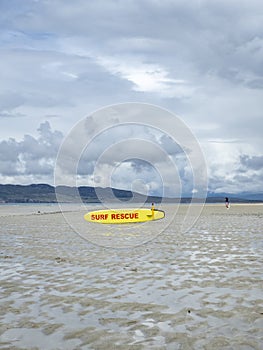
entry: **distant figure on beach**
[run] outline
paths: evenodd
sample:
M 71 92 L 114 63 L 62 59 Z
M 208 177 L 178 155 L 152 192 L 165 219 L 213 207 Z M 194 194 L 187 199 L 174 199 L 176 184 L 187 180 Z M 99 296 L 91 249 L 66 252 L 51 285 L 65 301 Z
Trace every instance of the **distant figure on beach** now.
M 228 197 L 225 197 L 225 205 L 228 210 L 230 206 L 230 205 Z
M 154 214 L 154 209 L 155 211 L 154 204 L 153 202 L 151 208 L 152 213 L 152 217 Z

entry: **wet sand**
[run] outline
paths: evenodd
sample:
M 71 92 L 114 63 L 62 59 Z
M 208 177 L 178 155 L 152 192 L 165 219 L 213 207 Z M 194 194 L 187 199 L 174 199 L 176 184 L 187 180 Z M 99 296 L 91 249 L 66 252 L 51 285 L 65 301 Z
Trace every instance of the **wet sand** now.
M 187 206 L 182 205 L 171 223 L 158 235 L 157 231 L 168 222 L 151 223 L 128 231 L 120 226 L 101 230 L 82 222 L 88 233 L 85 240 L 72 229 L 56 206 L 0 206 L 0 254 L 1 264 L 0 287 L 0 349 L 7 349 L 152 349 L 232 349 L 261 349 L 263 342 L 263 205 L 238 205 L 232 204 L 229 211 L 222 205 L 206 205 L 197 223 L 186 233 L 180 231 L 179 226 L 185 216 Z M 67 213 L 73 222 L 77 222 L 83 213 L 70 207 Z M 167 221 L 172 214 L 173 207 L 166 205 Z

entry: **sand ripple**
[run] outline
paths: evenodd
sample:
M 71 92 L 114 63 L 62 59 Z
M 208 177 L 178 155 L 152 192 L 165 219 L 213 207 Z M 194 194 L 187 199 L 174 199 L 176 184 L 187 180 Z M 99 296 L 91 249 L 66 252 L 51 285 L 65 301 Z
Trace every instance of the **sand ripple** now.
M 44 215 L 35 215 L 36 210 L 13 215 L 11 210 L 0 213 L 1 227 L 1 266 L 0 349 L 7 349 L 156 349 L 261 349 L 263 342 L 263 280 L 262 276 L 263 266 L 262 252 L 263 244 L 262 230 L 263 206 L 233 205 L 228 212 L 222 206 L 208 205 L 194 227 L 186 235 L 179 232 L 175 223 L 150 242 L 131 249 L 109 249 L 91 244 L 73 232 L 60 213 L 51 212 Z M 176 217 L 178 224 L 183 216 L 183 206 Z

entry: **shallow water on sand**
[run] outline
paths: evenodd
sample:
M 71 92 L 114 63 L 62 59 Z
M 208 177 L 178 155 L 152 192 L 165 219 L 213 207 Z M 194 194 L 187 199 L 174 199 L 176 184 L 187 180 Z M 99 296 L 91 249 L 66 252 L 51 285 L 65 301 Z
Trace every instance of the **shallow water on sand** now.
M 263 205 L 237 205 L 233 204 L 230 211 L 219 205 L 206 205 L 198 221 L 186 234 L 177 229 L 185 214 L 186 206 L 180 206 L 174 221 L 145 245 L 141 235 L 146 234 L 149 239 L 153 226 L 145 226 L 133 235 L 107 235 L 105 231 L 99 232 L 101 238 L 118 245 L 120 239 L 119 249 L 107 248 L 83 239 L 75 233 L 55 206 L 38 207 L 0 206 L 1 271 L 0 280 L 0 349 L 7 349 L 209 349 L 261 349 L 263 342 L 263 266 L 262 249 Z M 138 239 L 139 245 L 125 249 L 121 243 Z M 79 211 L 70 209 L 72 220 L 78 220 Z M 173 208 L 167 204 L 166 212 L 168 218 Z M 96 234 L 96 229 L 91 236 Z

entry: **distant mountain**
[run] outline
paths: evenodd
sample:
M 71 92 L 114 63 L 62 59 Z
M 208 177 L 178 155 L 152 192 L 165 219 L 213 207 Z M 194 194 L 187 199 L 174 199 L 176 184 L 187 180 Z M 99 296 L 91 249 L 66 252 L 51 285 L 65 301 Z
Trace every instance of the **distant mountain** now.
M 191 196 L 185 196 L 182 198 L 163 198 L 156 196 L 146 196 L 135 192 L 111 188 L 97 188 L 85 186 L 76 187 L 62 186 L 54 187 L 47 184 L 33 184 L 29 185 L 0 185 L 0 202 L 5 203 L 56 203 L 57 199 L 56 192 L 60 202 L 78 202 L 80 197 L 83 202 L 92 203 L 98 203 L 102 201 L 118 199 L 124 201 L 128 201 L 132 199 L 137 202 L 151 202 L 160 203 L 161 201 L 170 202 L 176 202 L 187 203 L 191 202 Z M 210 203 L 223 203 L 227 196 L 231 202 L 263 202 L 263 193 L 253 193 L 243 192 L 238 194 L 222 193 L 217 193 L 209 192 L 205 202 Z M 201 202 L 198 199 L 194 199 L 194 202 Z

